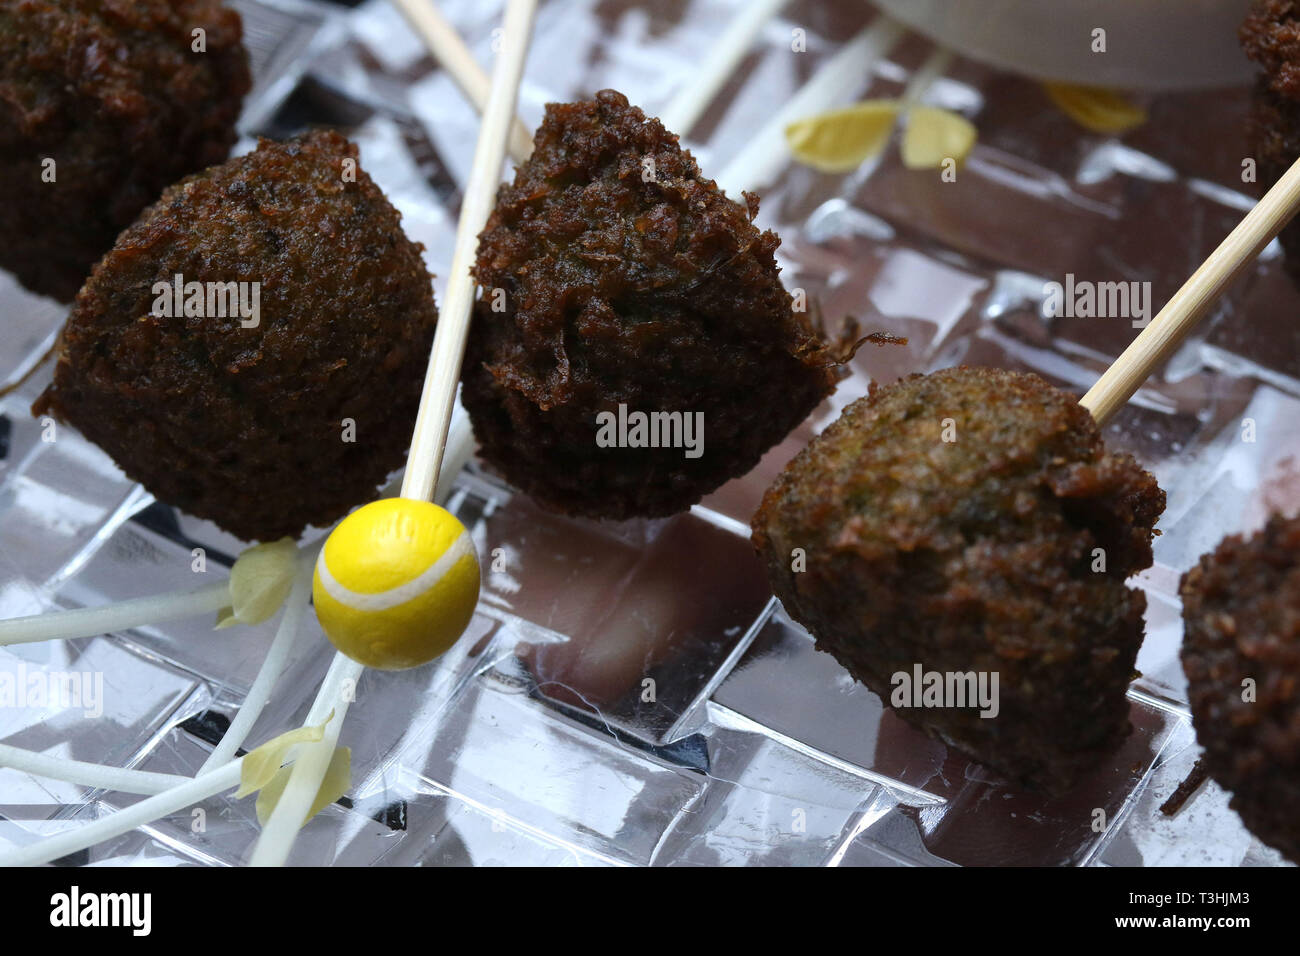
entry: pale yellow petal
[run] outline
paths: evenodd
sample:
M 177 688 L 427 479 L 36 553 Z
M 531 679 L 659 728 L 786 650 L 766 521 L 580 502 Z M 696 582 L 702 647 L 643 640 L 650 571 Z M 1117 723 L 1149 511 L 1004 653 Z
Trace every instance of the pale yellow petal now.
M 292 539 L 286 537 L 274 542 L 256 545 L 245 550 L 235 562 L 230 575 L 230 585 L 233 619 L 219 617 L 217 627 L 227 627 L 237 623 L 249 625 L 262 622 L 273 616 L 287 598 L 291 588 L 298 561 L 298 550 Z
M 343 796 L 351 785 L 350 762 L 350 747 L 336 747 L 320 787 L 306 816 L 300 825 L 304 824 L 323 809 Z M 282 796 L 290 777 L 292 768 L 283 766 L 260 791 L 256 804 L 256 812 L 259 823 L 265 826 Z
M 822 172 L 839 173 L 853 170 L 866 160 L 880 153 L 887 145 L 899 112 L 899 104 L 892 100 L 869 100 L 841 109 L 833 110 L 793 122 L 786 127 L 785 134 L 791 152 L 795 159 Z
M 1109 134 L 1122 133 L 1145 123 L 1148 117 L 1145 110 L 1133 104 L 1117 92 L 1102 88 L 1050 83 L 1044 83 L 1044 89 L 1055 104 L 1078 124 L 1094 132 Z
M 289 750 L 297 744 L 320 742 L 324 735 L 324 728 L 334 716 L 332 710 L 325 721 L 318 725 L 301 727 L 276 737 L 245 755 L 241 767 L 241 785 L 235 796 L 241 798 L 266 786 L 280 769 Z
M 940 168 L 949 159 L 960 165 L 973 149 L 977 139 L 977 129 L 965 117 L 951 111 L 927 106 L 918 106 L 909 111 L 901 152 L 904 165 L 912 169 Z

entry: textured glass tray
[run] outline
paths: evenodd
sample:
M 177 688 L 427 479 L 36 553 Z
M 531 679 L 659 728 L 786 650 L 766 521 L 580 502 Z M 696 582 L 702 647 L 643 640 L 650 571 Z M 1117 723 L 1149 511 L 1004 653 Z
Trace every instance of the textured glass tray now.
M 1081 393 L 1134 334 L 1126 319 L 1044 319 L 1043 284 L 1054 279 L 1149 280 L 1158 307 L 1250 206 L 1240 179 L 1246 90 L 1150 98 L 1150 122 L 1119 141 L 1083 131 L 1055 109 L 1037 84 L 956 58 L 926 93 L 926 101 L 961 111 L 978 126 L 981 141 L 954 184 L 902 167 L 896 148 L 851 175 L 831 176 L 788 165 L 764 194 L 760 223 L 780 233 L 785 282 L 817 300 L 832 329 L 845 317 L 910 338 L 906 348 L 863 349 L 836 395 L 747 476 L 726 486 L 689 513 L 662 521 L 601 524 L 550 516 L 474 465 L 461 477 L 450 505 L 472 531 L 485 567 L 483 599 L 468 635 L 440 662 L 408 673 L 365 673 L 340 741 L 353 749 L 352 791 L 305 826 L 290 862 L 309 864 L 1279 865 L 1281 858 L 1249 835 L 1211 782 L 1173 818 L 1158 811 L 1197 757 L 1177 654 L 1180 634 L 1178 574 L 1228 532 L 1254 529 L 1271 509 L 1295 509 L 1300 488 L 1300 295 L 1283 276 L 1275 245 L 1106 432 L 1110 447 L 1135 453 L 1169 493 L 1154 567 L 1139 580 L 1148 595 L 1148 634 L 1130 696 L 1134 732 L 1122 749 L 1069 797 L 1051 800 L 1018 791 L 903 724 L 832 661 L 773 601 L 747 539 L 747 523 L 762 491 L 791 455 L 871 382 L 963 362 L 1032 370 Z M 406 231 L 425 246 L 440 302 L 478 119 L 389 5 L 240 0 L 256 76 L 239 147 L 318 124 L 336 125 L 361 144 L 362 162 L 403 213 Z M 48 379 L 48 366 L 0 405 L 0 617 L 98 603 L 193 585 L 191 548 L 203 546 L 217 575 L 242 544 L 151 499 L 69 428 L 50 444 L 26 408 Z M 40 752 L 161 772 L 195 773 L 254 678 L 276 623 L 218 632 L 198 619 L 97 638 L 0 649 L 0 669 L 102 674 L 102 710 L 0 707 L 0 742 Z M 685 85 L 742 2 L 551 2 L 541 7 L 519 108 L 536 125 L 544 104 L 614 87 L 654 115 Z M 869 4 L 804 2 L 771 23 L 687 141 L 707 174 L 718 175 L 783 100 L 876 15 Z M 198 834 L 189 810 L 75 856 L 70 863 L 240 864 L 258 834 L 252 801 L 214 798 Z M 0 847 L 19 845 L 110 812 L 136 799 L 0 769 Z M 63 310 L 0 277 L 0 382 L 36 364 L 56 334 Z M 250 739 L 252 746 L 303 721 L 332 651 L 309 614 L 308 629 Z M 834 94 L 836 103 L 900 94 L 934 48 L 912 35 Z M 440 5 L 485 63 L 500 12 L 493 3 L 451 0 Z M 790 53 L 791 28 L 807 31 L 807 53 Z M 1255 420 L 1257 441 L 1240 440 L 1244 418 Z M 1093 830 L 1097 807 L 1110 825 Z

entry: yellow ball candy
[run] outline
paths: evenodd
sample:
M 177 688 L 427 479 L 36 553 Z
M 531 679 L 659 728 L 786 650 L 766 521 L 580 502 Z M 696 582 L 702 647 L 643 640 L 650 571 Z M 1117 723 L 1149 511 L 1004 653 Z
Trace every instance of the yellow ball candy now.
M 347 517 L 330 535 L 317 560 L 313 581 L 313 597 L 317 616 L 326 635 L 341 652 L 367 666 L 390 670 L 421 666 L 449 649 L 468 626 L 479 596 L 480 572 L 473 541 L 459 520 L 441 507 L 427 502 L 391 497 L 370 503 Z

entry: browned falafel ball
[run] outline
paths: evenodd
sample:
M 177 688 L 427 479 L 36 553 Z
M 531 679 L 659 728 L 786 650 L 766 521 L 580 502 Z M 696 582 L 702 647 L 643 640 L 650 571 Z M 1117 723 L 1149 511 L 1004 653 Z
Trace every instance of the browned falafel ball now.
M 463 396 L 484 460 L 547 507 L 578 515 L 613 519 L 666 515 L 686 508 L 728 480 L 745 473 L 834 388 L 834 361 L 781 284 L 773 254 L 780 240 L 751 223 L 757 200 L 747 210 L 728 200 L 669 132 L 618 93 L 607 89 L 588 102 L 549 105 L 531 157 L 499 192 L 497 205 L 481 235 L 474 273 L 483 291 L 471 329 L 463 375 Z M 632 447 L 672 429 L 679 447 Z M 703 448 L 687 449 L 685 426 L 701 423 Z M 620 437 L 614 424 L 622 405 L 629 425 Z M 634 432 L 640 415 L 657 416 L 643 433 Z
M 0 0 L 0 266 L 13 272 L 28 289 L 70 302 L 98 259 L 111 247 L 117 235 L 166 187 L 183 176 L 225 159 L 236 138 L 235 125 L 250 79 L 239 14 L 211 0 Z
M 1300 516 L 1285 519 L 1276 515 L 1253 537 L 1230 536 L 1184 575 L 1180 584 L 1185 632 L 1181 654 L 1195 729 L 1208 771 L 1219 784 L 1233 793 L 1231 805 L 1251 832 L 1295 862 L 1300 862 L 1300 720 Z
M 1143 634 L 1144 595 L 1125 586 L 1125 578 L 1151 564 L 1153 525 L 1164 507 L 1164 493 L 1130 456 L 1107 454 L 1095 422 L 1075 398 L 1031 374 L 962 366 L 902 380 L 859 399 L 794 459 L 773 484 L 753 520 L 753 536 L 777 596 L 824 650 L 892 707 L 903 674 L 983 675 L 988 689 L 997 674 L 996 716 L 983 717 L 979 705 L 916 707 L 914 698 L 899 698 L 898 716 L 1025 786 L 1058 793 L 1129 733 L 1127 691 Z
M 1238 32 L 1245 54 L 1262 68 L 1253 91 L 1247 129 L 1248 147 L 1258 166 L 1258 187 L 1261 195 L 1274 185 L 1300 156 L 1300 4 L 1293 0 L 1256 0 Z M 1283 229 L 1279 237 L 1286 256 L 1285 268 L 1294 281 L 1300 282 L 1300 219 Z
M 262 141 L 257 150 L 171 186 L 119 239 L 81 290 L 66 325 L 54 380 L 32 409 L 70 422 L 158 498 L 249 540 L 296 535 L 308 524 L 325 525 L 367 499 L 390 471 L 400 466 L 413 426 L 437 316 L 420 246 L 404 236 L 398 213 L 356 162 L 357 148 L 335 132 L 314 132 L 284 143 Z M 180 275 L 183 295 L 173 294 Z

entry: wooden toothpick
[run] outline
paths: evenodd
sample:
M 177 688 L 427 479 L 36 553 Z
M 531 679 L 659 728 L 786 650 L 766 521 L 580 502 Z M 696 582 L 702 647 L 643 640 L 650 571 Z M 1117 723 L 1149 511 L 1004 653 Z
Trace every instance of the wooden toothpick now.
M 456 30 L 431 0 L 390 0 L 419 35 L 432 56 L 448 74 L 480 114 L 485 112 L 491 89 L 491 81 Z M 531 154 L 532 140 L 527 128 L 521 120 L 514 118 L 511 124 L 508 145 L 509 154 L 517 162 L 522 162 Z
M 498 55 L 472 167 L 462 203 L 446 297 L 440 312 L 400 496 L 431 501 L 439 472 L 464 355 L 476 286 L 469 270 L 476 253 L 477 238 L 485 224 L 495 198 L 532 28 L 537 0 L 510 0 L 505 14 L 502 50 Z
M 1256 259 L 1265 247 L 1300 209 L 1300 161 L 1297 161 L 1250 211 L 1080 400 L 1080 404 L 1089 410 L 1099 425 L 1103 425 L 1124 405 L 1155 370 L 1179 345 L 1237 276 Z

